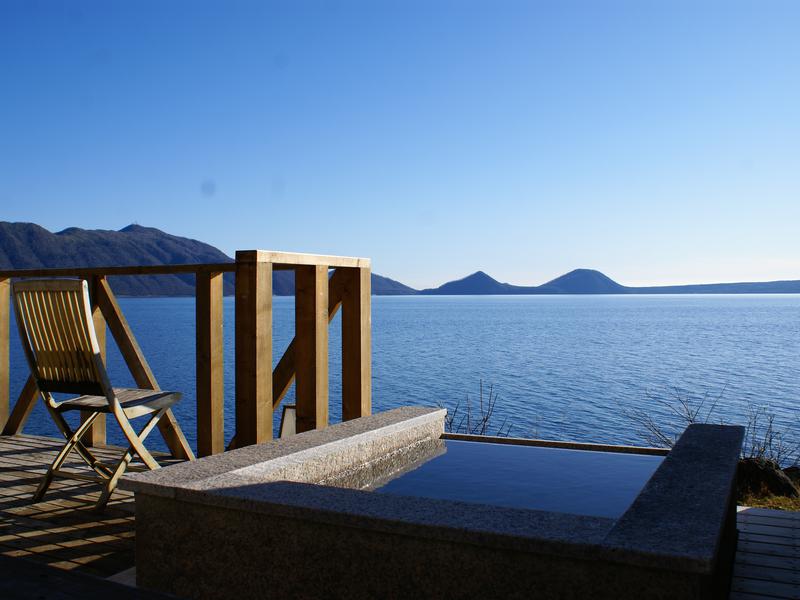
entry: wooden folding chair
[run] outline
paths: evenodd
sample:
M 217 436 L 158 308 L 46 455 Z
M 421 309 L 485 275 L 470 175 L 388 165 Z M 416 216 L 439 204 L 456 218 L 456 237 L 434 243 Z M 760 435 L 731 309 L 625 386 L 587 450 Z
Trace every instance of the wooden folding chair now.
M 96 506 L 100 511 L 105 507 L 120 478 L 128 468 L 136 454 L 148 469 L 158 469 L 159 465 L 144 445 L 144 440 L 171 406 L 180 400 L 181 394 L 176 392 L 142 389 L 112 388 L 101 356 L 91 313 L 87 282 L 79 280 L 25 280 L 12 283 L 14 303 L 21 341 L 34 379 L 48 411 L 67 441 L 43 477 L 34 495 L 34 503 L 41 500 L 55 476 L 101 482 L 102 491 Z M 116 465 L 103 464 L 81 440 L 97 417 L 108 412 L 115 417 L 130 446 Z M 61 472 L 61 468 L 73 449 L 95 471 L 95 475 Z M 90 415 L 74 432 L 62 414 L 69 411 L 86 411 Z M 138 435 L 129 420 L 147 414 L 150 418 Z M 53 393 L 79 394 L 73 398 L 57 402 Z

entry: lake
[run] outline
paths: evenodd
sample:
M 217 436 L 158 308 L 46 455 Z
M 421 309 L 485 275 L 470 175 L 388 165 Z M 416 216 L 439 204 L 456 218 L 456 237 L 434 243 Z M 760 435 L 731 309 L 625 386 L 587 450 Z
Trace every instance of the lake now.
M 498 398 L 489 433 L 494 433 L 505 422 L 513 436 L 643 445 L 640 428 L 628 415 L 631 410 L 645 409 L 666 426 L 676 426 L 679 421 L 659 400 L 672 400 L 677 393 L 698 401 L 706 394 L 720 398 L 711 420 L 738 423 L 746 421 L 749 406 L 764 406 L 776 416 L 777 429 L 787 429 L 792 440 L 799 440 L 797 406 L 800 399 L 800 295 L 634 295 L 626 296 L 537 296 L 373 297 L 373 411 L 409 404 L 463 406 L 468 395 L 475 410 L 481 380 L 486 391 L 491 384 Z M 194 298 L 120 298 L 120 304 L 162 388 L 183 391 L 184 397 L 175 412 L 189 440 L 195 446 L 194 365 Z M 225 298 L 226 440 L 233 436 L 234 414 L 234 300 Z M 274 358 L 276 362 L 293 336 L 293 297 L 274 298 Z M 330 349 L 331 421 L 340 420 L 340 326 L 338 316 L 331 326 Z M 11 394 L 15 400 L 28 373 L 17 338 L 12 337 Z M 109 335 L 109 370 L 115 386 L 134 385 Z M 59 435 L 39 402 L 24 432 Z M 109 424 L 109 442 L 122 444 L 122 436 Z M 161 440 L 156 432 L 150 440 Z

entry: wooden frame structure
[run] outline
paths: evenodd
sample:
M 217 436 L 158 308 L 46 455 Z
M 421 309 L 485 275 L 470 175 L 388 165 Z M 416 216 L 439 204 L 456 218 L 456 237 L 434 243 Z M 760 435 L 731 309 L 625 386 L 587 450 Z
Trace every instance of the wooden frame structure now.
M 201 456 L 224 452 L 223 321 L 223 274 L 235 272 L 235 436 L 232 446 L 239 447 L 272 439 L 272 415 L 292 385 L 296 382 L 297 432 L 324 427 L 328 425 L 328 326 L 341 307 L 342 311 L 342 419 L 347 420 L 371 413 L 371 279 L 369 259 L 253 250 L 237 251 L 234 263 L 22 270 L 0 271 L 0 424 L 3 436 L 21 433 L 39 393 L 30 377 L 12 407 L 9 396 L 10 282 L 11 278 L 46 277 L 76 277 L 88 280 L 93 318 L 102 355 L 105 348 L 106 330 L 110 331 L 138 387 L 157 390 L 159 386 L 108 283 L 108 276 L 178 274 L 196 275 L 196 312 L 197 454 Z M 295 337 L 272 370 L 272 272 L 280 270 L 294 270 L 296 282 L 295 307 Z M 190 458 L 190 446 L 168 413 L 159 422 L 159 430 L 174 458 Z M 97 417 L 84 441 L 96 446 L 105 444 L 105 420 Z

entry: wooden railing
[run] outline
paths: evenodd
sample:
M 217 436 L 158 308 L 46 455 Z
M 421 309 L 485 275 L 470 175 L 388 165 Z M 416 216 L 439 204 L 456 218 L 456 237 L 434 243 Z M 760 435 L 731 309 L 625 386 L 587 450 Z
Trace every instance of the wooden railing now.
M 105 354 L 106 330 L 110 331 L 138 387 L 160 389 L 107 280 L 108 276 L 182 274 L 196 275 L 196 365 L 197 451 L 202 456 L 224 451 L 223 306 L 223 274 L 235 272 L 235 435 L 231 446 L 239 447 L 272 439 L 272 414 L 295 381 L 297 432 L 324 427 L 328 425 L 328 324 L 342 307 L 342 420 L 347 420 L 371 413 L 371 283 L 369 259 L 249 250 L 237 252 L 235 263 L 88 268 L 66 268 L 0 271 L 0 421 L 3 436 L 21 433 L 39 394 L 32 378 L 28 379 L 11 410 L 9 394 L 10 282 L 11 278 L 48 277 L 81 277 L 89 282 L 94 321 L 101 347 Z M 273 371 L 272 366 L 272 273 L 278 270 L 295 271 L 295 336 Z M 192 455 L 192 450 L 170 414 L 159 423 L 160 431 L 173 456 L 184 458 Z M 106 443 L 105 421 L 97 419 L 86 439 L 95 446 Z

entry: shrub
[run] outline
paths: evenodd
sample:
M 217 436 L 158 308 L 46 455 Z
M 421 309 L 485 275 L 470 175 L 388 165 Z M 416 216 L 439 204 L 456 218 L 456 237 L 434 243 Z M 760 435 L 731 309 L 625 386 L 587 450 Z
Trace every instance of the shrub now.
M 490 435 L 505 437 L 509 435 L 511 428 L 507 418 L 503 420 L 499 427 L 491 434 L 498 397 L 491 383 L 488 389 L 488 394 L 484 395 L 483 380 L 479 381 L 479 395 L 476 413 L 473 409 L 473 403 L 467 393 L 462 407 L 461 399 L 457 401 L 452 411 L 448 409 L 447 415 L 445 419 L 445 431 L 449 433 L 456 433 L 476 435 Z M 447 408 L 440 401 L 438 404 L 440 408 Z
M 684 429 L 689 425 L 695 423 L 710 423 L 727 424 L 724 419 L 716 420 L 715 413 L 724 394 L 725 388 L 716 395 L 711 395 L 707 392 L 700 397 L 694 397 L 674 387 L 668 397 L 658 396 L 648 390 L 647 397 L 649 406 L 645 408 L 623 409 L 623 414 L 640 428 L 640 435 L 646 443 L 653 446 L 671 448 Z M 742 449 L 742 459 L 764 459 L 782 466 L 797 465 L 800 461 L 800 442 L 792 441 L 788 429 L 778 429 L 776 425 L 776 416 L 765 406 L 749 404 L 745 426 L 745 437 Z M 673 417 L 671 425 L 666 424 L 653 415 L 652 408 L 654 404 L 661 407 Z

